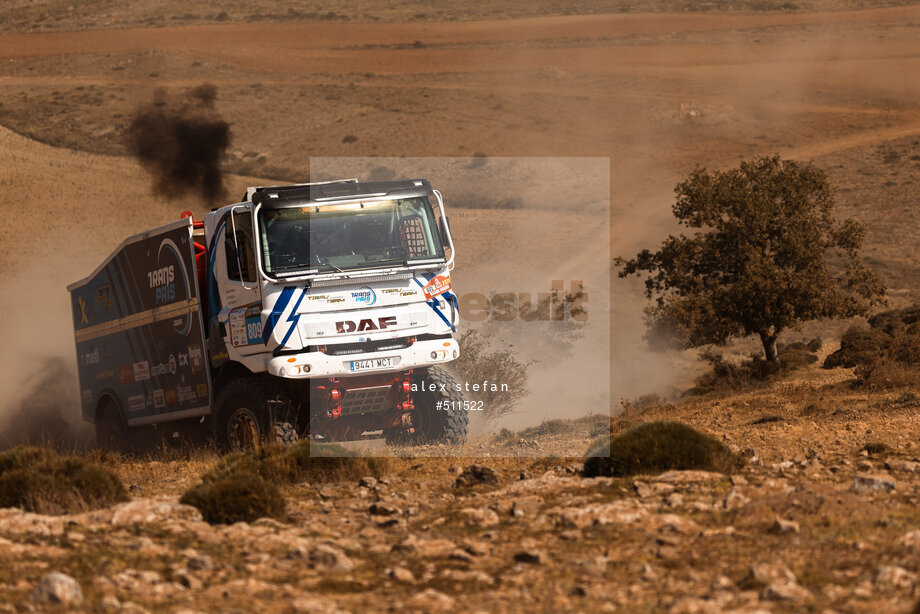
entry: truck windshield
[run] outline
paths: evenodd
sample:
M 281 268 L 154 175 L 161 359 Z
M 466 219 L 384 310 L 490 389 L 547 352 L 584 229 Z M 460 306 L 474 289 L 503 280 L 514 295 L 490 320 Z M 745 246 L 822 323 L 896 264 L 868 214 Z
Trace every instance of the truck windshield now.
M 263 267 L 267 274 L 294 273 L 301 271 L 341 271 L 410 264 L 415 260 L 444 259 L 444 254 L 433 212 L 426 197 L 408 199 L 294 207 L 261 210 L 259 216 Z

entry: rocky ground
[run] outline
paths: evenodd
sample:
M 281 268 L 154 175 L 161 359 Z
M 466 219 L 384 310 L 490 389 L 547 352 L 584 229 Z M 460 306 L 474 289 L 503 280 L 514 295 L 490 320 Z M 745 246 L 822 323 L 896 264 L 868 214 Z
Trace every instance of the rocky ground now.
M 612 423 L 615 432 L 646 419 L 679 419 L 721 438 L 747 459 L 734 476 L 692 470 L 625 478 L 582 478 L 578 459 L 485 457 L 516 436 L 508 434 L 482 443 L 481 458 L 399 458 L 388 476 L 324 484 L 300 484 L 284 489 L 290 503 L 287 518 L 215 527 L 203 522 L 196 509 L 178 504 L 179 493 L 195 483 L 213 459 L 204 454 L 192 460 L 130 460 L 114 463 L 136 498 L 109 509 L 68 516 L 41 516 L 12 509 L 0 510 L 0 600 L 4 611 L 82 610 L 119 612 L 188 611 L 252 612 L 431 611 L 908 612 L 917 598 L 920 563 L 920 459 L 915 436 L 920 398 L 908 392 L 873 394 L 851 390 L 849 370 L 822 371 L 815 366 L 765 391 L 669 404 L 629 405 Z M 520 440 L 537 447 L 560 436 L 532 431 Z M 582 421 L 583 431 L 566 433 L 567 440 L 588 445 L 590 422 Z

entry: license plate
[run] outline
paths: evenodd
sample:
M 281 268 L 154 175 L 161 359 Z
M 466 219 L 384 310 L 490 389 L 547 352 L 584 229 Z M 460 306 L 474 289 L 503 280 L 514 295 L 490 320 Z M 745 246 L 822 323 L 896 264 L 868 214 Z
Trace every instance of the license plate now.
M 350 370 L 353 372 L 378 369 L 394 367 L 393 357 L 385 357 L 367 360 L 351 361 L 350 364 Z

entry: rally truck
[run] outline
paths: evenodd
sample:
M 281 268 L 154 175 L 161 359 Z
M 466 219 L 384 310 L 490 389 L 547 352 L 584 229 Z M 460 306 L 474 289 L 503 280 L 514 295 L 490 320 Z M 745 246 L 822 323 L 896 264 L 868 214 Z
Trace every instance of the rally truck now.
M 359 182 L 349 179 L 330 182 L 249 188 L 242 202 L 214 209 L 198 222 L 186 211 L 180 220 L 127 238 L 89 276 L 68 286 L 72 301 L 82 416 L 95 425 L 98 444 L 121 449 L 152 425 L 170 432 L 190 423 L 206 425 L 222 448 L 244 450 L 271 441 L 289 442 L 301 438 L 339 441 L 382 436 L 390 443 L 465 442 L 469 422 L 460 387 L 444 366 L 460 356 L 456 333 L 460 308 L 449 277 L 454 264 L 454 246 L 441 194 L 425 180 Z

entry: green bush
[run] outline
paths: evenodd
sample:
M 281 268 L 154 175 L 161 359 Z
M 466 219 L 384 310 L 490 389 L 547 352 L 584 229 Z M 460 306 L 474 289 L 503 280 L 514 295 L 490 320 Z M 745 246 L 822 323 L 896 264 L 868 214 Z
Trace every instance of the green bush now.
M 28 511 L 47 514 L 61 514 L 78 512 L 106 507 L 129 499 L 126 489 L 116 474 L 107 468 L 79 457 L 61 456 L 47 449 L 20 446 L 0 453 L 0 507 L 19 507 Z
M 204 482 L 212 482 L 240 474 L 252 474 L 278 484 L 290 484 L 303 482 L 320 483 L 350 480 L 366 476 L 378 477 L 389 471 L 393 463 L 387 458 L 366 457 L 336 444 L 312 442 L 305 440 L 291 446 L 268 446 L 255 451 L 231 455 L 224 458 L 204 476 Z
M 193 506 L 200 510 L 205 521 L 211 524 L 232 524 L 236 522 L 251 522 L 260 518 L 267 517 L 279 519 L 284 515 L 286 503 L 277 486 L 256 475 L 242 473 L 211 482 L 206 482 L 186 491 L 180 499 L 180 503 Z
M 719 441 L 680 422 L 660 421 L 643 424 L 630 429 L 610 441 L 610 456 L 604 456 L 603 443 L 599 442 L 585 460 L 584 473 L 585 477 L 606 476 L 626 476 L 661 472 L 674 469 L 680 470 L 695 469 L 729 472 L 736 468 L 739 462 L 736 456 Z
M 883 348 L 887 343 L 887 335 L 880 329 L 854 326 L 845 331 L 841 338 L 841 348 L 828 356 L 823 363 L 824 368 L 844 367 L 849 368 L 877 360 L 880 356 Z

